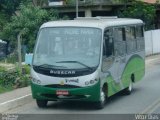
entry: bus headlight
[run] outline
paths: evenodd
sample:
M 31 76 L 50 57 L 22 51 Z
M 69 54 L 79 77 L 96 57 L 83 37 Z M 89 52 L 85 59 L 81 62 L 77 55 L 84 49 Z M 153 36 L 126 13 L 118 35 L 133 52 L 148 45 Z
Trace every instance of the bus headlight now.
M 90 84 L 94 84 L 95 82 L 95 80 L 90 80 Z
M 89 85 L 89 81 L 87 81 L 86 80 L 85 85 Z
M 41 81 L 34 78 L 32 78 L 32 82 L 39 85 L 41 84 Z
M 97 79 L 93 80 L 87 81 L 86 80 L 85 85 L 91 85 L 98 81 Z

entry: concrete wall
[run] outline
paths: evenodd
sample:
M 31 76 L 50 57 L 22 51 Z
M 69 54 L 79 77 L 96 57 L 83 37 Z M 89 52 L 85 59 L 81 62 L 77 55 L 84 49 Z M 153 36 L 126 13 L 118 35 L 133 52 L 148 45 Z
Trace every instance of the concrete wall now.
M 146 56 L 149 55 L 156 54 L 160 53 L 160 28 L 159 30 L 155 30 L 147 31 L 145 33 L 145 42 Z

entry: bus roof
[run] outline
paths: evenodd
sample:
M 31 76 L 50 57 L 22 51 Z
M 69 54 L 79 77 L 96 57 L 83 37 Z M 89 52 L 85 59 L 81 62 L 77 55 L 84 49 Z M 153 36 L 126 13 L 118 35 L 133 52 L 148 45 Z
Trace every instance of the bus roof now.
M 114 26 L 129 25 L 139 24 L 143 24 L 143 21 L 139 19 L 123 18 L 110 17 L 108 18 L 106 17 L 102 18 L 96 17 L 92 17 L 94 18 L 81 18 L 73 20 L 67 20 L 53 21 L 45 23 L 41 26 L 41 28 L 48 27 L 94 27 L 103 29 L 107 27 Z

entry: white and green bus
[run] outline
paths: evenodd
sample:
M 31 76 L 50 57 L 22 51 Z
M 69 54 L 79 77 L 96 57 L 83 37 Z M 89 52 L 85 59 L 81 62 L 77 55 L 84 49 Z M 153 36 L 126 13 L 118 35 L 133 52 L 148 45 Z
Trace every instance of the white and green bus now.
M 32 81 L 31 85 L 33 98 L 37 100 L 37 105 L 40 107 L 46 107 L 48 101 L 66 100 L 83 101 L 89 101 L 94 103 L 97 108 L 103 108 L 108 97 L 112 96 L 118 92 L 121 91 L 127 94 L 130 94 L 132 90 L 132 85 L 138 81 L 141 80 L 145 73 L 145 55 L 144 34 L 143 27 L 144 23 L 138 19 L 119 18 L 113 17 L 94 17 L 92 18 L 80 18 L 73 20 L 55 21 L 44 23 L 40 28 L 35 48 L 34 53 L 31 71 Z

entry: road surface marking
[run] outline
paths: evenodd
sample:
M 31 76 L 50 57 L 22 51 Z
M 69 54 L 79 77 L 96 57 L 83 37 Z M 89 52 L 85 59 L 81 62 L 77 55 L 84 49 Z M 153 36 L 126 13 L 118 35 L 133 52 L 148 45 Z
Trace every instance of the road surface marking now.
M 30 94 L 27 95 L 14 99 L 1 103 L 0 102 L 0 106 L 2 105 L 6 105 L 5 104 L 13 102 L 27 97 L 32 95 Z
M 159 60 L 160 60 L 160 58 L 152 58 L 154 59 L 149 59 L 145 61 L 148 63 L 153 62 Z
M 148 114 L 154 112 L 159 106 L 160 108 L 160 99 L 157 100 L 146 108 L 142 113 L 143 114 Z

